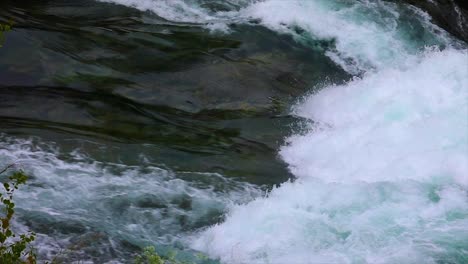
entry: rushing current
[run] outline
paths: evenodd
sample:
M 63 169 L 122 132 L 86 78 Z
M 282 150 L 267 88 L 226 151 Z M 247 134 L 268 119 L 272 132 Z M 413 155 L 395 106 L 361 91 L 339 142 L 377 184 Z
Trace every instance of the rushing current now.
M 204 262 L 239 263 L 468 263 L 468 45 L 437 25 L 427 12 L 402 1 L 285 0 L 101 0 L 86 2 L 83 6 L 137 12 L 118 28 L 111 27 L 112 19 L 87 31 L 98 35 L 101 26 L 127 37 L 149 52 L 155 46 L 168 54 L 138 54 L 123 41 L 108 49 L 104 45 L 113 45 L 109 37 L 93 39 L 101 45 L 92 52 L 61 51 L 60 56 L 42 53 L 45 62 L 76 67 L 90 75 L 96 66 L 106 67 L 101 73 L 114 76 L 115 87 L 98 90 L 90 88 L 105 82 L 81 78 L 66 83 L 72 90 L 65 92 L 58 88 L 56 80 L 33 79 L 17 85 L 14 77 L 4 79 L 0 115 L 8 123 L 0 137 L 0 162 L 4 165 L 15 162 L 33 177 L 24 190 L 18 193 L 20 217 L 16 224 L 19 230 L 32 229 L 39 234 L 36 243 L 42 256 L 49 258 L 65 247 L 65 259 L 101 262 L 128 262 L 139 247 L 155 244 L 160 253 L 175 248 L 188 260 L 199 261 L 194 257 L 199 251 L 210 258 Z M 34 105 L 35 96 L 43 98 L 45 104 L 64 104 L 55 112 L 42 105 L 38 113 L 30 114 L 13 101 Z M 119 56 L 120 51 L 131 53 L 126 59 L 140 61 L 132 72 L 132 64 L 119 65 L 119 60 L 105 61 Z M 41 86 L 21 98 L 15 92 L 28 82 Z M 213 68 L 205 61 L 214 57 L 226 61 Z M 191 48 L 198 50 L 203 59 L 182 53 Z M 59 83 L 63 84 L 66 74 L 58 67 L 50 75 L 61 73 Z M 190 87 L 213 85 L 213 89 L 192 91 Z M 11 43 L 21 42 L 27 35 L 11 36 Z M 69 14 L 64 4 L 57 6 L 64 16 Z M 192 47 L 186 35 L 197 40 L 196 47 Z M 145 25 L 137 29 L 131 27 L 136 20 Z M 287 88 L 278 88 L 276 82 L 286 82 Z M 242 50 L 237 53 L 223 53 L 225 49 Z M 267 86 L 274 86 L 279 92 L 268 92 Z M 156 41 L 140 34 L 159 36 Z M 257 99 L 242 99 L 244 93 Z M 108 111 L 126 118 L 114 117 Z M 231 91 L 241 89 L 238 95 Z

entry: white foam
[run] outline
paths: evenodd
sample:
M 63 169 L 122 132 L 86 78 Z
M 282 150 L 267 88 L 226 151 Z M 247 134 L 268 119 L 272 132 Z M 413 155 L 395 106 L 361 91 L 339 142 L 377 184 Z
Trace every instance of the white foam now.
M 422 61 L 407 70 L 386 69 L 353 81 L 345 85 L 328 87 L 317 94 L 310 97 L 295 110 L 296 114 L 326 125 L 331 128 L 316 129 L 305 135 L 297 135 L 289 139 L 290 144 L 281 150 L 281 155 L 290 165 L 295 175 L 302 177 L 318 177 L 326 181 L 346 182 L 363 181 L 392 181 L 396 179 L 425 180 L 436 176 L 444 177 L 448 175 L 462 185 L 468 184 L 466 160 L 468 136 L 468 77 L 467 66 L 468 56 L 466 51 L 447 50 L 442 52 L 428 52 Z M 337 173 L 337 166 L 345 173 Z
M 427 21 L 420 22 L 421 30 L 433 31 L 438 29 L 439 35 L 431 35 L 429 40 L 424 36 L 418 36 L 422 39 L 415 39 L 412 35 L 404 34 L 405 27 L 412 27 L 401 23 L 400 14 L 397 10 L 395 4 L 384 1 L 333 1 L 317 0 L 313 1 L 293 0 L 288 1 L 276 0 L 267 0 L 254 3 L 242 11 L 243 16 L 260 19 L 262 24 L 278 32 L 296 35 L 294 28 L 298 27 L 309 33 L 311 38 L 334 41 L 335 47 L 327 51 L 327 55 L 335 62 L 349 72 L 354 73 L 384 68 L 390 65 L 399 66 L 401 62 L 416 54 L 420 45 L 430 45 L 440 43 L 449 43 L 448 37 L 443 31 Z M 411 12 L 411 16 L 418 17 L 422 20 L 427 20 L 427 14 L 415 8 L 408 8 L 408 12 Z
M 109 2 L 123 5 L 131 7 L 144 11 L 151 11 L 155 13 L 159 16 L 170 21 L 179 22 L 200 23 L 204 23 L 215 18 L 209 15 L 207 11 L 202 9 L 194 3 L 190 3 L 189 1 L 179 0 L 98 0 L 104 2 Z
M 232 10 L 222 10 L 218 11 L 207 8 L 202 5 L 204 3 L 210 3 L 210 1 L 184 0 L 97 0 L 101 2 L 106 2 L 129 6 L 144 11 L 148 11 L 154 13 L 160 17 L 171 22 L 178 22 L 196 24 L 203 26 L 213 32 L 219 32 L 228 33 L 230 30 L 228 24 L 235 21 L 239 22 L 242 19 L 239 13 Z M 229 0 L 220 2 L 219 4 L 224 4 L 231 8 L 235 7 L 239 8 L 257 0 Z
M 283 147 L 280 154 L 299 178 L 295 183 L 286 183 L 271 192 L 268 198 L 259 199 L 245 206 L 240 206 L 231 211 L 226 221 L 207 230 L 193 244 L 194 248 L 204 251 L 226 263 L 348 263 L 357 262 L 380 263 L 429 263 L 462 255 L 464 252 L 452 252 L 456 247 L 468 241 L 468 201 L 467 197 L 468 175 L 468 73 L 466 69 L 467 51 L 448 50 L 428 54 L 420 63 L 406 71 L 390 69 L 367 75 L 346 85 L 329 87 L 312 96 L 297 108 L 295 113 L 328 125 L 318 125 L 308 133 L 291 137 L 287 146 Z
M 253 17 L 261 17 L 263 24 L 282 33 L 295 34 L 292 26 L 297 25 L 318 39 L 335 39 L 337 48 L 328 55 L 351 73 L 364 72 L 362 76 L 344 85 L 332 85 L 315 94 L 309 96 L 295 107 L 294 114 L 313 121 L 310 130 L 290 137 L 280 153 L 298 179 L 281 185 L 264 198 L 260 198 L 246 205 L 238 206 L 231 210 L 224 222 L 207 229 L 194 239 L 192 246 L 225 263 L 436 263 L 440 260 L 457 263 L 467 259 L 468 233 L 468 51 L 449 48 L 442 50 L 425 48 L 426 44 L 439 42 L 443 46 L 452 46 L 445 34 L 434 35 L 426 16 L 419 17 L 421 27 L 428 36 L 420 39 L 406 38 L 411 32 L 411 24 L 400 17 L 397 7 L 378 1 L 355 1 L 353 5 L 343 1 L 271 1 L 258 2 L 245 11 Z

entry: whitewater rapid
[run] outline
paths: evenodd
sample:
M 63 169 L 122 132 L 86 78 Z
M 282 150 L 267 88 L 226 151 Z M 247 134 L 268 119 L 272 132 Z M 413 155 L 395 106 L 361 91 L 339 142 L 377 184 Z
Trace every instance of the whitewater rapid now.
M 435 263 L 440 260 L 462 263 L 467 259 L 468 237 L 468 159 L 468 118 L 467 99 L 468 75 L 464 66 L 468 60 L 466 51 L 447 50 L 443 52 L 430 52 L 418 63 L 406 71 L 386 69 L 341 86 L 327 87 L 317 94 L 309 97 L 295 108 L 296 114 L 314 121 L 309 132 L 290 137 L 280 153 L 298 179 L 294 182 L 285 183 L 263 198 L 231 210 L 225 222 L 210 228 L 194 241 L 193 246 L 229 263 Z
M 287 138 L 287 144 L 278 152 L 297 178 L 295 182 L 288 182 L 271 191 L 268 196 L 233 208 L 228 214 L 225 221 L 201 232 L 192 242 L 192 247 L 226 263 L 433 263 L 440 261 L 461 263 L 468 259 L 468 54 L 464 45 L 453 39 L 441 29 L 431 23 L 427 14 L 413 7 L 381 1 L 267 1 L 255 1 L 241 10 L 235 16 L 259 20 L 261 24 L 281 34 L 291 34 L 300 42 L 323 40 L 333 42 L 332 47 L 325 51 L 331 60 L 356 77 L 344 85 L 328 85 L 319 92 L 306 97 L 294 107 L 293 113 L 310 120 L 309 129 Z
M 233 203 L 224 221 L 193 234 L 183 234 L 191 247 L 225 263 L 441 263 L 468 263 L 468 48 L 431 22 L 427 14 L 411 6 L 384 1 L 294 0 L 240 0 L 222 1 L 231 11 L 215 11 L 204 6 L 217 1 L 189 0 L 102 0 L 150 11 L 169 22 L 186 23 L 226 34 L 232 31 L 231 24 L 261 25 L 280 34 L 289 34 L 305 46 L 316 41 L 329 43 L 323 52 L 335 63 L 355 77 L 344 85 L 318 84 L 320 91 L 303 97 L 291 110 L 294 115 L 304 118 L 308 128 L 289 137 L 279 153 L 297 179 L 282 184 L 263 197 L 255 187 L 243 183 L 226 192 L 199 188 L 195 183 L 178 179 L 173 172 L 150 165 L 141 167 L 100 163 L 74 153 L 68 162 L 61 161 L 59 152 L 33 147 L 37 143 L 2 137 L 4 163 L 19 160 L 33 163 L 37 182 L 51 186 L 50 190 L 32 185 L 23 197 L 25 209 L 55 215 L 65 221 L 75 220 L 59 212 L 63 211 L 92 226 L 100 226 L 101 222 L 86 220 L 87 213 L 90 219 L 111 218 L 115 230 L 124 230 L 133 235 L 127 240 L 153 242 L 163 233 L 171 230 L 171 237 L 157 242 L 171 242 L 184 231 L 173 218 L 157 210 L 148 217 L 148 209 L 122 204 L 120 195 L 130 195 L 136 204 L 157 190 L 161 193 L 155 200 L 164 204 L 176 215 L 182 215 L 194 222 L 208 214 L 209 209 L 222 212 L 227 205 Z M 179 202 L 187 192 L 193 196 L 195 209 L 188 213 L 181 209 Z M 97 209 L 92 212 L 74 211 L 82 201 L 90 201 L 84 206 Z M 129 211 L 115 218 L 110 208 L 118 211 L 120 206 L 127 206 Z M 50 201 L 65 201 L 58 209 L 51 209 Z M 136 225 L 126 225 L 126 219 L 137 221 Z M 58 180 L 49 175 L 61 175 Z M 115 231 L 120 237 L 128 235 Z M 210 173 L 209 177 L 223 178 Z

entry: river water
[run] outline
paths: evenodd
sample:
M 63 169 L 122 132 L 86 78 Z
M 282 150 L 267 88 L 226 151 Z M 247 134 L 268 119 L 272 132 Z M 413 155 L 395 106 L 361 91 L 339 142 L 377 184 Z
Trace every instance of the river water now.
M 143 247 L 153 245 L 162 256 L 175 251 L 178 258 L 196 263 L 459 263 L 468 262 L 468 52 L 466 43 L 437 26 L 426 12 L 401 1 L 293 0 L 104 0 L 3 1 L 0 5 L 0 22 L 13 21 L 13 30 L 4 34 L 4 43 L 0 50 L 0 165 L 14 163 L 31 177 L 16 195 L 18 211 L 14 228 L 38 233 L 36 244 L 41 261 L 58 256 L 66 262 L 129 263 Z

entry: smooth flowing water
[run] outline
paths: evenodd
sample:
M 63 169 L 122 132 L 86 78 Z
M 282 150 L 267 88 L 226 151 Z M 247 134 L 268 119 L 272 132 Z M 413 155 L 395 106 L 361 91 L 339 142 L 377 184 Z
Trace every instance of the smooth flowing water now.
M 184 260 L 209 263 L 466 263 L 468 258 L 468 45 L 435 24 L 427 13 L 402 1 L 276 0 L 106 0 L 52 1 L 5 1 L 0 4 L 0 22 L 14 21 L 13 30 L 6 33 L 0 56 L 0 165 L 15 163 L 32 177 L 17 195 L 18 213 L 16 229 L 38 232 L 37 244 L 40 259 L 49 259 L 58 254 L 68 262 L 129 263 L 143 246 L 154 245 L 162 256 L 173 250 Z M 200 251 L 211 259 L 196 257 Z

